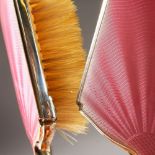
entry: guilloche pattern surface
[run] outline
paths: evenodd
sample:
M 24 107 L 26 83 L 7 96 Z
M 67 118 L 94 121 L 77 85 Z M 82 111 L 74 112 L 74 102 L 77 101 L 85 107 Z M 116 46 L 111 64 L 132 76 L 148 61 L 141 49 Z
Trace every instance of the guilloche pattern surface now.
M 13 2 L 13 0 L 0 0 L 0 19 L 2 27 L 4 39 L 5 41 L 8 57 L 10 65 L 11 71 L 12 76 L 16 94 L 18 104 L 19 108 L 27 135 L 32 145 L 34 144 L 39 132 L 39 123 L 38 118 L 39 118 L 35 100 L 34 93 L 33 91 L 29 73 L 24 52 L 24 50 L 21 37 L 17 19 Z
M 107 6 L 102 23 L 95 47 L 94 52 L 89 55 L 89 65 L 88 70 L 84 76 L 83 80 L 82 89 L 79 100 L 83 106 L 83 110 L 103 132 L 109 135 L 118 142 L 131 148 L 138 153 L 138 155 L 155 155 L 155 0 L 109 0 Z

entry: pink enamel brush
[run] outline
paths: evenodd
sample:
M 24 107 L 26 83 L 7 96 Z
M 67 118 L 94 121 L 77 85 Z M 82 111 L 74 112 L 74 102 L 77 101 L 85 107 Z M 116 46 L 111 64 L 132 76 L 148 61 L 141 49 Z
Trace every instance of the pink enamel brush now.
M 3 0 L 5 1 L 0 1 L 0 19 L 4 36 L 5 41 L 7 50 L 8 52 L 8 56 L 10 64 L 12 75 L 13 80 L 14 82 L 15 90 L 19 107 L 22 117 L 26 131 L 27 135 L 32 146 L 36 145 L 35 144 L 35 141 L 39 140 L 39 135 L 40 125 L 38 119 L 39 121 L 39 116 L 35 99 L 35 97 L 32 85 L 28 68 L 24 52 L 24 48 L 22 43 L 22 39 L 21 37 L 16 14 L 13 2 L 12 0 Z M 14 26 L 9 26 L 12 25 Z
M 50 146 L 55 130 L 58 129 L 80 134 L 85 132 L 86 126 L 86 120 L 79 114 L 78 107 L 76 104 L 76 97 L 80 82 L 84 64 L 84 51 L 82 47 L 81 32 L 78 23 L 75 6 L 71 0 L 59 1 L 61 0 L 0 0 L 0 19 L 10 65 L 17 98 L 19 107 L 26 132 L 33 149 L 35 155 L 51 155 Z
M 87 62 L 78 98 L 78 102 L 81 111 L 100 132 L 105 135 L 118 145 L 126 149 L 130 154 L 143 155 L 155 155 L 155 19 L 155 0 L 104 0 L 101 11 L 98 23 Z

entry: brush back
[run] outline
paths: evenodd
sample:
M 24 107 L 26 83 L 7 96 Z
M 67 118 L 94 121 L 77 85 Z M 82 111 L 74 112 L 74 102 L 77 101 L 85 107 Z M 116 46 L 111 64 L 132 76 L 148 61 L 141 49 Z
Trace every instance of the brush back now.
M 102 23 L 97 31 L 98 31 L 98 35 L 95 41 L 95 44 L 89 54 L 81 88 L 79 95 L 78 101 L 81 106 L 82 110 L 95 124 L 98 128 L 116 142 L 134 151 L 139 155 L 155 155 L 155 19 L 155 1 L 151 0 L 150 1 L 142 0 L 108 0 L 107 6 L 102 19 Z

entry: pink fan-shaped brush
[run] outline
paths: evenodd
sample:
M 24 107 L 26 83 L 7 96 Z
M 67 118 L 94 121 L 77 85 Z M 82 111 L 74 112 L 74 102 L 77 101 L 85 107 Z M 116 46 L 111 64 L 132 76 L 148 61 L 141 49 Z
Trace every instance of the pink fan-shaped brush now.
M 140 155 L 155 155 L 155 0 L 104 0 L 98 24 L 88 59 L 78 100 L 81 111 L 95 124 L 98 129 L 116 143 L 126 148 L 130 153 Z

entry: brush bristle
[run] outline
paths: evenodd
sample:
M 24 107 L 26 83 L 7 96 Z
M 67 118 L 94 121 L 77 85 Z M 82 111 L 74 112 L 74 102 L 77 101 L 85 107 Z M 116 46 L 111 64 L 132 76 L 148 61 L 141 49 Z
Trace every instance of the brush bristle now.
M 71 0 L 29 0 L 29 4 L 34 25 L 39 48 L 40 48 L 40 55 L 45 76 L 46 81 L 48 86 L 49 95 L 52 96 L 57 112 L 57 128 L 59 128 L 78 133 L 82 133 L 85 131 L 86 127 L 85 128 L 86 123 L 85 119 L 81 116 L 78 110 L 76 103 L 76 98 L 84 66 L 84 51 L 82 45 L 81 34 L 76 13 L 76 9 L 74 5 Z

